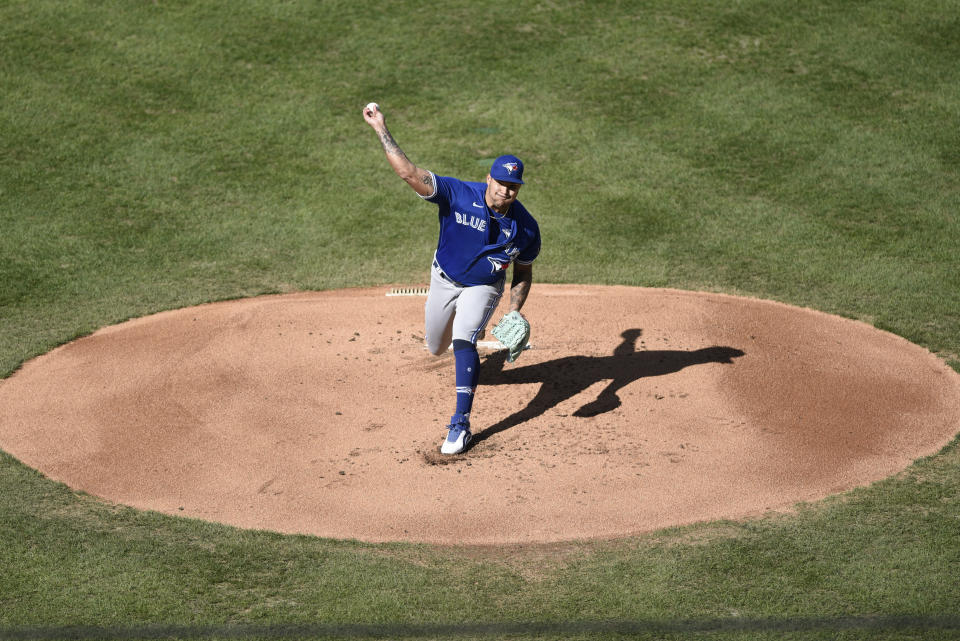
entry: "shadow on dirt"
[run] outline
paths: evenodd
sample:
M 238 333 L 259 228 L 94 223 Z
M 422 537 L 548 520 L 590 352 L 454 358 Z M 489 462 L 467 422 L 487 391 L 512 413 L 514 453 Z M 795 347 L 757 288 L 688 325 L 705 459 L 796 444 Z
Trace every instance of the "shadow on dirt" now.
M 642 333 L 641 329 L 629 329 L 621 334 L 622 341 L 613 351 L 612 356 L 571 356 L 524 367 L 519 367 L 502 370 L 507 352 L 501 351 L 488 357 L 481 365 L 480 386 L 538 383 L 542 384 L 536 395 L 525 408 L 474 435 L 471 447 L 492 436 L 542 415 L 552 408 L 582 392 L 599 381 L 608 380 L 612 381 L 600 393 L 597 398 L 576 410 L 573 415 L 579 417 L 592 417 L 615 409 L 622 404 L 617 392 L 628 385 L 640 379 L 670 374 L 691 366 L 709 363 L 733 364 L 733 359 L 744 355 L 743 351 L 732 347 L 714 346 L 692 351 L 672 350 L 636 351 L 636 344 Z

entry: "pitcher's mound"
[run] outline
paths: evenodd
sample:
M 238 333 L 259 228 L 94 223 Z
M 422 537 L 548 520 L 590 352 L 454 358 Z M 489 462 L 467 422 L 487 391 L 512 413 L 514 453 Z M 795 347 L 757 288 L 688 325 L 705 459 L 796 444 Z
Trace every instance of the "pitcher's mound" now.
M 533 327 L 532 348 L 511 364 L 486 341 L 482 346 L 482 373 L 473 413 L 474 444 L 465 454 L 448 458 L 437 453 L 454 406 L 453 356 L 431 357 L 422 346 L 423 303 L 415 288 L 391 297 L 386 288 L 274 296 L 220 303 L 163 313 L 106 328 L 31 361 L 0 385 L 0 447 L 56 480 L 119 503 L 246 527 L 360 540 L 487 544 L 613 537 L 702 520 L 743 517 L 784 508 L 886 477 L 947 444 L 960 427 L 960 376 L 919 346 L 864 324 L 782 304 L 715 294 L 621 287 L 538 285 L 524 310 Z

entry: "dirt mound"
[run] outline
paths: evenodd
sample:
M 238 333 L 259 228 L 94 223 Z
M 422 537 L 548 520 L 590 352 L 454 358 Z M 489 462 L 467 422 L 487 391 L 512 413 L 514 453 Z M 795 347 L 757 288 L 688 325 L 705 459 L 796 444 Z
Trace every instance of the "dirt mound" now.
M 504 353 L 483 343 L 481 381 L 473 411 L 474 443 L 464 455 L 447 458 L 437 452 L 454 405 L 453 356 L 431 357 L 422 346 L 423 296 L 388 296 L 385 288 L 260 297 L 171 311 L 109 327 L 32 360 L 0 385 L 0 447 L 54 479 L 89 493 L 132 506 L 252 528 L 344 538 L 487 544 L 613 537 L 702 520 L 744 517 L 791 506 L 886 477 L 947 444 L 960 427 L 960 377 L 923 348 L 864 324 L 786 305 L 722 295 L 652 288 L 535 285 L 525 311 L 533 326 L 532 347 L 514 363 L 504 363 Z

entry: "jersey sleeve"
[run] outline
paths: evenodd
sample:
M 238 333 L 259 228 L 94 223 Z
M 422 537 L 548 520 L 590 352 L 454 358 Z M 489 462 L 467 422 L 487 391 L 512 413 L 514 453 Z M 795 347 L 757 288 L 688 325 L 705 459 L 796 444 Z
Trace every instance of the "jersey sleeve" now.
M 452 182 L 456 179 L 443 176 L 438 176 L 431 171 L 430 173 L 433 179 L 434 187 L 434 192 L 429 196 L 419 196 L 425 200 L 437 204 L 448 203 L 452 200 L 453 186 Z
M 532 264 L 539 254 L 540 248 L 540 241 L 538 237 L 534 245 L 531 245 L 529 249 L 520 253 L 515 260 L 516 263 L 523 265 L 528 265 Z
M 539 228 L 536 222 L 531 217 L 530 222 L 532 227 L 531 232 L 532 238 L 525 248 L 517 255 L 515 262 L 524 265 L 528 265 L 532 264 L 539 254 L 541 247 L 541 238 Z

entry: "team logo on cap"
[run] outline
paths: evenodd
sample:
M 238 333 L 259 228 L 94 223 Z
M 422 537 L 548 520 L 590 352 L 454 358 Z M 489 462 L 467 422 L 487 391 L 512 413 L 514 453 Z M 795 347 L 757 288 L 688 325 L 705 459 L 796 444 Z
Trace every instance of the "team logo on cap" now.
M 507 172 L 511 174 L 518 170 L 518 164 L 515 162 L 508 162 L 501 165 L 507 170 Z

